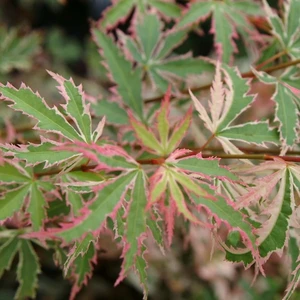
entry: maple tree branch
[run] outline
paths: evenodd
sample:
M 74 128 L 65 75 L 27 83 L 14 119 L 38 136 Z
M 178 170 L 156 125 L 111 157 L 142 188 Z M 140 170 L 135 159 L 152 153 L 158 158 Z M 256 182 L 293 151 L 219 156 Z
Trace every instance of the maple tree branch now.
M 201 153 L 202 158 L 208 158 L 213 157 L 223 159 L 240 159 L 263 160 L 273 160 L 274 158 L 278 158 L 288 162 L 296 162 L 300 163 L 300 156 L 282 156 L 278 155 L 260 154 L 213 154 Z M 146 159 L 138 159 L 136 160 L 139 164 L 144 165 L 162 165 L 165 161 L 165 157 L 156 157 L 158 158 Z M 59 169 L 54 169 L 44 172 L 38 172 L 34 174 L 35 178 L 38 178 L 46 176 L 50 176 L 59 174 L 63 170 Z M 84 165 L 76 167 L 71 171 L 81 171 L 85 172 L 93 169 L 98 165 L 94 164 Z M 180 158 L 185 158 L 196 155 L 201 152 L 197 150 L 192 150 L 191 152 L 179 157 Z
M 288 51 L 284 50 L 280 52 L 271 57 L 255 67 L 258 70 L 265 66 L 266 65 L 272 62 L 278 58 L 282 57 L 284 55 L 288 53 L 286 52 Z
M 279 65 L 269 67 L 263 70 L 263 71 L 267 73 L 271 73 L 278 70 L 283 69 L 290 66 L 296 65 L 300 63 L 300 59 L 295 60 L 284 63 L 278 64 Z M 209 84 L 194 88 L 191 88 L 190 90 L 194 93 L 199 91 L 208 89 L 211 87 L 212 83 Z M 161 95 L 156 97 L 148 99 L 145 100 L 144 103 L 151 103 L 160 101 L 163 99 L 164 95 Z M 241 75 L 242 78 L 246 78 L 251 77 L 249 78 L 255 77 L 255 74 L 251 71 L 243 73 Z M 181 91 L 182 94 L 187 95 L 189 94 L 189 89 L 185 89 Z M 177 98 L 176 97 L 173 97 L 169 100 L 173 100 Z
M 205 143 L 201 148 L 200 146 L 199 152 L 203 151 L 206 147 L 207 146 L 208 146 L 211 141 L 215 138 L 215 134 L 212 134 L 210 137 Z

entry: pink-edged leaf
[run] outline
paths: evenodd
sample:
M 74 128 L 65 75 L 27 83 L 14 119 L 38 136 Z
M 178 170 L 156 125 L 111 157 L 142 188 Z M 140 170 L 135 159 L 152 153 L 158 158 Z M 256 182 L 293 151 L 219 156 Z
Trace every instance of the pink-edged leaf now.
M 7 192 L 0 200 L 0 221 L 2 221 L 12 216 L 14 212 L 19 211 L 22 207 L 23 206 L 25 197 L 27 196 L 30 189 L 30 184 L 26 184 L 18 188 L 18 189 Z
M 69 275 L 74 283 L 73 284 L 70 296 L 70 299 L 73 300 L 83 285 L 87 284 L 88 280 L 92 275 L 93 268 L 93 264 L 96 264 L 97 260 L 97 253 L 96 248 L 93 242 L 88 238 L 89 242 L 85 243 L 85 249 L 79 247 L 81 251 L 75 251 L 77 255 L 72 261 L 72 265 L 70 269 Z
M 139 118 L 141 120 L 143 120 L 143 103 L 141 98 L 142 92 L 142 85 L 141 76 L 142 74 L 140 68 L 133 70 L 130 62 L 126 60 L 124 56 L 122 56 L 117 46 L 112 40 L 112 39 L 102 32 L 100 30 L 94 29 L 92 33 L 96 43 L 103 51 L 103 55 L 107 63 L 112 76 L 117 85 L 116 90 L 122 99 Z
M 178 185 L 175 180 L 173 174 L 168 174 L 168 185 L 170 193 L 170 198 L 175 202 L 177 210 L 184 216 L 184 218 L 194 223 L 201 223 L 188 209 L 185 202 L 183 193 Z
M 116 284 L 123 280 L 123 279 L 131 268 L 134 267 L 136 268 L 137 260 L 137 256 L 141 254 L 142 242 L 145 237 L 146 233 L 146 213 L 145 209 L 147 202 L 146 179 L 145 175 L 143 171 L 139 171 L 135 179 L 133 188 L 131 196 L 131 200 L 129 206 L 129 210 L 126 219 L 126 226 L 124 242 L 124 246 L 122 255 L 123 259 L 122 269 Z
M 151 177 L 150 180 L 150 195 L 149 202 L 148 206 L 149 206 L 158 201 L 159 201 L 165 192 L 167 188 L 167 176 L 164 168 L 160 167 Z
M 20 242 L 20 247 L 19 251 L 20 251 L 19 261 L 17 269 L 17 279 L 20 284 L 15 295 L 15 299 L 35 298 L 38 280 L 38 275 L 41 271 L 37 254 L 35 252 L 30 241 L 22 239 Z
M 248 96 L 246 95 L 249 89 L 247 81 L 241 77 L 237 69 L 231 68 L 225 65 L 221 65 L 217 62 L 215 79 L 211 91 L 211 100 L 209 103 L 211 118 L 208 114 L 206 109 L 194 95 L 190 92 L 192 99 L 201 119 L 203 120 L 207 128 L 213 133 L 222 132 L 222 130 L 227 128 L 239 115 L 249 107 L 250 103 L 254 100 L 253 96 Z M 227 84 L 227 88 L 222 84 L 220 71 L 222 70 L 225 76 L 224 80 Z
M 215 34 L 215 45 L 217 54 L 220 60 L 228 64 L 232 61 L 232 54 L 238 51 L 236 47 L 233 40 L 238 38 L 238 36 L 233 25 L 231 20 L 227 18 L 225 14 L 227 9 L 227 5 L 223 5 L 223 3 L 218 3 L 218 5 L 215 5 L 213 12 L 213 24 L 212 28 L 210 32 Z
M 131 115 L 130 117 L 130 121 L 131 125 L 133 128 L 138 139 L 139 139 L 143 146 L 147 148 L 153 152 L 159 155 L 163 155 L 164 151 L 162 146 L 155 136 L 151 129 L 147 128 L 145 125 L 138 121 Z
M 287 232 L 289 228 L 289 220 L 292 213 L 293 185 L 292 181 L 292 177 L 289 171 L 286 169 L 282 175 L 280 186 L 276 195 L 272 200 L 272 203 L 268 206 L 266 210 L 263 214 L 267 214 L 269 216 L 268 220 L 263 223 L 261 227 L 257 231 L 258 238 L 259 250 L 262 257 L 268 258 L 274 251 L 282 253 L 283 248 L 287 242 Z
M 19 240 L 17 236 L 13 236 L 3 243 L 0 248 L 0 278 L 1 278 L 5 270 L 9 270 L 13 261 L 14 258 L 18 250 L 20 245 Z
M 138 165 L 136 161 L 123 149 L 119 147 L 114 145 L 106 144 L 102 146 L 95 144 L 90 144 L 88 145 L 81 142 L 77 142 L 73 144 L 67 144 L 59 146 L 55 149 L 62 150 L 73 151 L 77 153 L 81 153 L 85 157 L 92 161 L 97 162 L 96 170 L 102 169 L 115 170 L 121 170 L 136 169 Z
M 178 146 L 182 140 L 186 133 L 190 125 L 192 118 L 192 106 L 188 111 L 184 118 L 179 122 L 176 125 L 173 129 L 172 135 L 170 137 L 168 141 L 167 147 L 166 151 L 168 154 L 173 152 Z
M 82 141 L 83 139 L 76 131 L 66 120 L 62 114 L 58 111 L 57 107 L 51 108 L 47 105 L 43 98 L 40 97 L 38 93 L 35 93 L 30 89 L 23 84 L 22 84 L 19 90 L 10 85 L 4 86 L 0 86 L 0 91 L 2 94 L 2 99 L 14 102 L 10 106 L 14 109 L 23 113 L 39 121 L 35 126 L 36 129 L 39 129 L 60 134 L 61 135 L 72 141 L 77 140 Z
M 94 243 L 95 239 L 93 235 L 90 233 L 89 233 L 80 241 L 75 242 L 75 243 L 73 247 L 68 254 L 67 257 L 66 261 L 64 263 L 64 274 L 67 275 L 70 268 L 76 258 L 80 255 L 82 256 L 86 254 L 89 248 L 90 243 Z
M 283 300 L 289 300 L 295 291 L 299 284 L 300 280 L 300 255 L 297 260 L 297 267 L 293 270 L 292 275 L 291 281 L 290 282 L 285 292 L 285 296 L 284 296 Z
M 104 127 L 106 119 L 105 115 L 100 122 L 99 120 L 99 122 L 97 126 L 92 135 L 92 141 L 96 143 L 99 139 L 101 136 L 103 132 Z
M 221 65 L 219 61 L 218 61 L 216 65 L 216 68 L 214 80 L 212 84 L 211 91 L 211 101 L 209 101 L 209 107 L 211 114 L 211 120 L 213 125 L 214 123 L 214 127 L 212 128 L 212 132 L 213 132 L 217 129 L 218 123 L 221 117 L 224 106 L 225 100 L 225 93 L 226 91 L 223 86 L 222 76 L 221 69 Z
M 254 26 L 248 20 L 247 15 L 254 15 L 256 16 L 261 14 L 261 8 L 259 4 L 249 0 L 247 1 L 224 1 L 216 3 L 212 1 L 193 1 L 184 15 L 177 25 L 180 28 L 190 26 L 200 21 L 205 20 L 212 12 L 212 28 L 210 32 L 215 34 L 215 45 L 219 59 L 226 63 L 231 62 L 232 54 L 238 50 L 233 40 L 238 38 L 237 30 L 244 38 L 250 35 L 258 37 L 258 34 Z
M 291 259 L 291 272 L 292 270 L 290 281 L 289 279 L 289 284 L 287 287 L 283 300 L 288 300 L 293 294 L 299 283 L 300 279 L 300 255 L 299 238 L 297 235 L 293 234 L 290 238 L 289 242 L 289 246 L 288 248 Z
M 76 157 L 81 154 L 69 151 L 55 151 L 54 148 L 62 144 L 53 141 L 42 139 L 42 144 L 31 144 L 25 148 L 25 147 L 18 148 L 12 150 L 13 155 L 19 159 L 26 161 L 26 165 L 30 166 L 34 166 L 40 163 L 44 163 L 44 168 L 48 168 L 55 165 L 62 163 Z
M 161 144 L 163 148 L 166 148 L 167 146 L 169 135 L 170 126 L 169 122 L 170 106 L 169 101 L 170 103 L 171 89 L 169 88 L 165 95 L 164 99 L 160 108 L 156 116 L 157 122 L 157 127 L 160 139 Z
M 29 205 L 27 210 L 30 214 L 30 217 L 34 231 L 37 231 L 42 228 L 45 217 L 45 204 L 46 206 L 45 195 L 40 191 L 39 187 L 38 182 L 34 182 L 31 186 L 30 195 L 30 200 Z
M 136 1 L 137 0 L 124 0 L 120 1 L 116 0 L 113 0 L 111 6 L 105 10 L 103 16 L 99 22 L 99 25 L 104 28 L 108 29 L 114 27 L 117 23 L 121 22 L 124 18 L 126 18 L 129 13 L 132 9 Z
M 207 2 L 203 2 L 199 3 L 195 2 L 190 5 L 188 10 L 185 13 L 180 21 L 177 25 L 179 28 L 188 25 L 198 22 L 203 19 L 207 17 L 210 13 L 212 9 L 212 3 Z
M 241 113 L 245 111 L 254 100 L 254 97 L 251 95 L 247 95 L 249 88 L 248 80 L 241 77 L 241 76 L 237 68 L 231 68 L 225 65 L 222 65 L 222 69 L 224 70 L 225 80 L 229 90 L 226 94 L 226 99 L 223 112 L 222 118 L 218 127 L 218 131 L 224 129 L 238 117 Z
M 49 234 L 54 234 L 68 242 L 80 237 L 85 233 L 92 232 L 100 229 L 102 224 L 108 216 L 114 214 L 117 210 L 119 206 L 118 204 L 121 203 L 130 184 L 136 175 L 135 171 L 120 176 L 113 180 L 109 180 L 97 194 L 95 198 L 91 204 L 85 206 L 82 210 L 82 216 L 78 218 L 74 218 L 72 222 L 68 224 L 63 224 L 61 229 L 51 231 Z
M 298 135 L 297 130 L 300 126 L 299 124 L 298 107 L 300 100 L 300 98 L 289 89 L 284 82 L 283 76 L 279 81 L 277 78 L 267 74 L 264 72 L 258 72 L 254 71 L 255 75 L 259 78 L 259 80 L 267 84 L 275 84 L 276 88 L 275 92 L 272 97 L 276 104 L 275 114 L 276 116 L 275 120 L 279 122 L 279 128 L 280 138 L 282 146 L 282 150 L 281 154 L 283 155 L 287 150 L 292 148 L 296 141 Z
M 20 166 L 16 164 L 10 163 L 5 162 L 3 165 L 0 165 L 0 183 L 3 184 L 12 184 L 17 183 L 19 184 L 29 182 L 30 178 L 29 174 Z
M 184 170 L 195 173 L 200 174 L 207 177 L 207 176 L 211 177 L 211 176 L 219 178 L 227 178 L 230 180 L 238 180 L 237 176 L 232 173 L 227 169 L 225 167 L 221 167 L 219 164 L 219 160 L 211 158 L 212 159 L 206 159 L 200 158 L 202 157 L 198 155 L 198 156 L 180 159 L 175 162 L 172 162 L 172 165 L 179 168 L 179 169 Z
M 240 250 L 232 248 L 225 248 L 226 252 L 226 258 L 231 261 L 241 261 L 247 266 L 253 263 L 253 257 L 258 257 L 259 255 L 256 245 L 256 238 L 252 227 L 248 221 L 247 223 L 246 217 L 241 212 L 237 210 L 220 195 L 214 194 L 215 200 L 210 199 L 206 198 L 200 196 L 192 195 L 192 199 L 199 208 L 203 207 L 213 218 L 216 222 L 219 227 L 222 222 L 228 226 L 231 231 L 235 230 L 239 231 L 245 244 L 247 248 L 240 249 Z M 213 193 L 203 185 L 202 187 L 206 188 L 207 192 Z

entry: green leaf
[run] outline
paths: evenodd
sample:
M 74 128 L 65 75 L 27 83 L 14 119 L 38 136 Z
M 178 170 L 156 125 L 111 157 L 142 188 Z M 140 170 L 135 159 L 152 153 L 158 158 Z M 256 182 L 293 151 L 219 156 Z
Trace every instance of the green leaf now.
M 138 272 L 139 278 L 142 285 L 144 294 L 144 298 L 146 298 L 148 293 L 147 275 L 146 268 L 147 268 L 147 264 L 143 256 L 143 252 L 142 255 L 138 255 L 136 258 L 136 265 L 135 265 Z M 143 250 L 145 250 L 144 248 Z
M 87 108 L 85 105 L 83 98 L 83 93 L 80 87 L 76 87 L 74 83 L 70 80 L 64 82 L 63 85 L 65 89 L 66 93 L 69 98 L 66 107 L 66 111 L 72 118 L 75 121 L 78 128 L 84 137 L 87 143 L 91 143 L 91 117 L 89 113 L 87 113 Z
M 108 36 L 98 30 L 94 29 L 93 33 L 96 44 L 103 49 L 103 53 L 113 78 L 117 85 L 117 90 L 120 95 L 125 103 L 138 115 L 141 120 L 143 120 L 143 108 L 141 94 L 142 88 L 141 73 L 141 69 L 132 70 L 131 63 L 124 58 L 120 53 L 118 48 Z
M 157 52 L 154 56 L 154 58 L 155 60 L 159 60 L 164 58 L 168 56 L 171 52 L 173 48 L 181 43 L 186 38 L 187 34 L 187 30 L 175 30 L 177 31 L 169 32 L 161 42 L 159 47 L 156 52 Z
M 160 139 L 161 144 L 164 149 L 166 149 L 168 144 L 168 139 L 170 126 L 168 118 L 169 116 L 169 108 L 170 110 L 169 104 L 169 100 L 165 100 L 162 104 L 158 112 L 157 117 L 157 127 Z M 168 95 L 164 96 L 168 99 L 169 99 L 170 95 L 166 94 Z
M 181 13 L 181 10 L 179 6 L 174 3 L 161 1 L 157 0 L 149 0 L 150 5 L 156 8 L 165 15 L 172 18 L 176 18 L 180 17 Z
M 93 266 L 92 266 L 91 262 L 95 260 L 96 249 L 95 248 L 94 243 L 91 242 L 86 245 L 88 247 L 84 249 L 84 252 L 80 253 L 74 260 L 72 269 L 73 273 L 72 276 L 75 281 L 71 292 L 71 296 L 73 299 L 81 287 L 87 280 L 90 277 L 93 270 Z
M 167 148 L 166 153 L 169 154 L 175 150 L 178 146 L 184 137 L 190 125 L 192 117 L 192 111 L 190 110 L 186 115 L 184 119 L 179 123 L 177 124 L 173 130 L 173 132 L 167 144 Z
M 228 129 L 225 129 L 215 135 L 217 136 L 224 137 L 232 140 L 236 140 L 246 142 L 248 143 L 263 144 L 266 142 L 274 143 L 275 144 L 279 144 L 279 137 L 278 133 L 276 129 L 271 130 L 266 122 L 261 122 L 257 123 L 245 123 L 241 125 L 228 127 Z
M 80 181 L 99 182 L 99 183 L 105 179 L 105 177 L 98 173 L 83 171 L 72 171 L 67 173 L 68 176 L 76 180 L 76 181 Z
M 87 252 L 91 243 L 93 243 L 93 242 L 95 239 L 91 233 L 88 233 L 83 240 L 79 242 L 78 241 L 76 242 L 74 247 L 69 254 L 64 264 L 64 273 L 67 274 L 69 269 L 74 261 L 79 255 L 84 256 Z
M 81 197 L 80 194 L 70 190 L 67 190 L 66 192 L 66 196 L 67 202 L 71 205 L 74 216 L 79 216 L 80 214 L 80 210 L 83 206 L 83 202 Z
M 260 235 L 258 239 L 260 255 L 263 257 L 266 257 L 272 252 L 283 248 L 285 244 L 287 236 L 287 232 L 289 228 L 289 219 L 292 213 L 292 188 L 291 181 L 290 177 L 292 176 L 289 171 L 286 171 L 284 177 L 282 178 L 280 186 L 277 194 L 273 200 L 272 205 L 277 209 L 272 211 L 271 209 L 272 213 L 269 219 L 263 224 L 262 235 Z
M 288 246 L 288 250 L 291 258 L 291 270 L 294 271 L 297 267 L 299 262 L 297 262 L 297 260 L 300 255 L 300 250 L 297 239 L 295 237 L 291 236 L 289 240 Z
M 20 284 L 16 293 L 15 299 L 27 299 L 28 297 L 35 298 L 38 279 L 37 276 L 40 272 L 40 268 L 38 258 L 30 242 L 22 239 L 21 241 L 19 262 L 17 272 L 17 279 Z
M 282 44 L 283 48 L 286 42 L 286 36 L 284 28 L 284 25 L 281 19 L 275 14 L 273 12 L 267 1 L 263 0 L 264 5 L 266 13 L 268 18 L 267 18 L 272 28 L 272 32 L 279 40 Z
M 283 143 L 283 149 L 285 146 L 292 147 L 294 143 L 298 136 L 296 131 L 296 127 L 298 123 L 298 114 L 297 116 L 298 110 L 296 105 L 293 100 L 294 96 L 284 85 L 278 84 L 276 88 L 276 92 L 273 98 L 276 102 L 276 116 L 280 123 L 279 129 L 280 133 L 280 138 Z
M 287 23 L 287 35 L 290 41 L 292 40 L 295 35 L 295 38 L 298 33 L 298 38 L 300 38 L 300 27 L 299 29 L 300 23 L 299 13 L 300 9 L 300 1 L 298 0 L 292 0 L 288 2 L 288 16 L 286 21 Z
M 0 220 L 4 220 L 7 218 L 12 216 L 14 212 L 15 212 L 21 209 L 24 203 L 24 200 L 28 193 L 30 189 L 30 184 L 28 184 L 19 188 L 19 189 L 7 192 L 4 196 L 4 198 L 0 199 Z
M 138 165 L 127 161 L 125 157 L 116 155 L 112 156 L 107 156 L 99 154 L 97 156 L 101 162 L 112 168 L 132 169 L 136 169 Z
M 233 31 L 234 29 L 232 24 L 230 22 L 225 16 L 225 12 L 227 8 L 223 3 L 217 3 L 214 8 L 214 12 L 213 14 L 215 25 L 215 42 L 217 46 L 218 51 L 221 53 L 222 62 L 223 62 L 228 64 L 230 62 L 231 56 L 234 51 L 234 47 L 232 41 L 231 42 Z
M 39 51 L 40 38 L 38 34 L 34 33 L 29 34 L 20 36 L 20 34 L 14 29 L 7 30 L 6 28 L 2 27 L 0 29 L 0 38 L 1 42 L 0 49 L 0 73 L 7 73 L 14 69 L 18 69 L 25 70 L 29 69 L 32 65 L 32 58 Z
M 35 165 L 39 163 L 45 163 L 45 167 L 49 167 L 63 162 L 69 159 L 79 155 L 78 153 L 69 151 L 62 150 L 58 151 L 52 149 L 58 145 L 53 144 L 50 142 L 45 142 L 39 145 L 29 145 L 26 152 L 24 151 L 17 152 L 13 149 L 14 156 L 22 160 L 25 160 L 28 165 Z
M 29 181 L 31 179 L 20 172 L 23 169 L 19 169 L 10 164 L 6 163 L 4 165 L 0 165 L 0 182 L 5 183 L 24 183 Z
M 186 189 L 189 191 L 194 193 L 194 194 L 203 196 L 207 195 L 207 192 L 200 187 L 199 184 L 198 184 L 192 180 L 192 178 L 187 175 L 183 173 L 171 170 L 168 171 L 171 172 L 175 180 Z
M 196 217 L 189 211 L 185 202 L 184 196 L 180 188 L 177 184 L 172 175 L 174 175 L 169 173 L 168 176 L 168 182 L 170 194 L 172 199 L 176 204 L 177 209 L 184 217 L 185 218 L 192 222 L 193 222 L 197 223 L 198 221 Z
M 107 121 L 111 123 L 124 125 L 129 123 L 128 122 L 128 117 L 126 111 L 122 108 L 115 102 L 108 101 L 108 100 L 103 99 L 92 105 L 92 107 L 95 112 L 96 116 L 105 116 Z
M 241 77 L 239 73 L 236 68 L 231 68 L 223 63 L 222 67 L 229 77 L 228 79 L 228 83 L 231 89 L 232 93 L 229 107 L 228 111 L 226 115 L 218 127 L 218 132 L 226 128 L 238 116 L 245 110 L 247 109 L 254 98 L 253 96 L 246 96 L 249 89 L 248 80 Z
M 132 266 L 133 266 L 135 262 L 135 258 L 139 252 L 139 247 L 140 241 L 142 234 L 146 232 L 146 213 L 145 209 L 147 202 L 146 196 L 145 189 L 146 180 L 144 172 L 142 170 L 137 173 L 137 175 L 132 193 L 132 197 L 127 218 L 126 241 L 129 245 L 129 248 L 124 257 L 124 263 L 123 268 L 125 275 Z
M 161 145 L 155 136 L 154 133 L 143 124 L 139 122 L 132 117 L 131 116 L 130 121 L 130 122 L 138 138 L 144 146 L 152 150 L 156 153 L 158 154 L 162 154 L 164 152 L 162 147 Z
M 282 300 L 288 300 L 292 296 L 294 292 L 297 287 L 300 280 L 300 261 L 299 244 L 296 238 L 292 236 L 291 235 L 289 242 L 289 246 L 288 250 L 291 257 L 292 262 L 291 267 L 291 271 L 292 271 L 289 285 L 286 291 L 285 296 Z
M 39 120 L 35 127 L 42 130 L 53 132 L 55 132 L 67 138 L 72 141 L 75 140 L 83 141 L 82 137 L 78 134 L 74 128 L 70 125 L 56 107 L 50 108 L 45 102 L 39 95 L 34 93 L 28 88 L 23 86 L 18 90 L 12 87 L 8 86 L 0 86 L 0 91 L 4 97 L 8 100 L 13 101 L 12 108 L 23 112 L 33 118 Z
M 164 172 L 160 178 L 160 180 L 156 182 L 154 186 L 152 187 L 150 195 L 150 203 L 153 203 L 160 200 L 160 199 L 165 192 L 166 191 L 168 179 L 166 173 Z
M 200 159 L 195 157 L 191 158 L 183 159 L 171 164 L 182 169 L 187 170 L 193 172 L 200 173 L 211 176 L 222 177 L 226 177 L 232 180 L 237 180 L 238 178 L 232 173 L 226 169 L 219 166 L 219 161 L 217 160 Z
M 19 248 L 19 241 L 18 237 L 14 236 L 6 241 L 5 243 L 1 245 L 0 250 L 0 279 L 2 276 L 4 271 L 10 269 L 12 262 Z
M 206 2 L 202 3 L 204 2 L 199 3 L 195 2 L 190 6 L 190 8 L 177 25 L 178 28 L 183 27 L 192 23 L 198 22 L 197 21 L 201 18 L 202 18 L 208 15 L 210 12 L 212 8 L 212 3 Z
M 150 216 L 148 215 L 146 220 L 147 226 L 150 230 L 157 244 L 163 252 L 164 247 L 163 230 L 162 230 L 160 222 L 157 220 L 159 217 L 155 211 L 153 212 L 156 217 L 156 219 L 154 219 Z
M 184 79 L 191 74 L 198 75 L 202 72 L 206 71 L 210 72 L 213 71 L 213 65 L 208 62 L 207 62 L 200 58 L 192 58 L 180 57 L 178 58 L 172 59 L 152 66 L 152 68 L 155 68 L 157 72 L 166 72 Z
M 38 182 L 35 182 L 31 184 L 30 200 L 28 208 L 28 212 L 30 213 L 30 217 L 34 231 L 38 231 L 43 226 L 43 222 L 45 218 L 45 206 L 46 204 L 45 197 L 38 187 Z
M 121 201 L 121 199 L 128 187 L 130 183 L 136 175 L 135 170 L 125 175 L 117 177 L 113 182 L 107 185 L 101 190 L 98 193 L 96 198 L 93 202 L 88 208 L 90 211 L 89 215 L 84 219 L 74 223 L 74 226 L 63 230 L 56 234 L 60 237 L 64 239 L 68 242 L 80 237 L 85 233 L 93 231 L 98 229 L 104 221 L 108 215 L 112 213 L 117 204 Z
M 56 199 L 56 200 L 48 202 L 49 209 L 48 207 L 47 211 L 47 215 L 49 219 L 51 219 L 60 216 L 65 216 L 69 215 L 70 211 L 70 207 L 68 206 L 67 205 L 65 200 Z
M 149 60 L 159 40 L 160 36 L 161 24 L 157 15 L 152 14 L 148 14 L 143 17 L 143 21 L 138 23 L 136 27 L 137 33 L 140 39 L 143 50 L 145 55 L 145 60 Z
M 192 197 L 196 204 L 206 207 L 211 213 L 216 218 L 226 222 L 234 229 L 239 229 L 246 233 L 253 246 L 255 245 L 256 238 L 252 231 L 251 225 L 245 220 L 245 216 L 239 211 L 234 209 L 231 205 L 229 205 L 223 197 L 218 195 L 213 195 L 217 200 L 213 200 L 206 198 L 197 196 L 192 194 Z M 241 254 L 239 258 L 242 259 L 246 259 L 246 264 L 250 263 L 253 259 L 251 253 Z M 231 258 L 230 253 L 227 252 L 226 258 Z M 237 257 L 232 256 L 232 259 L 237 259 Z M 213 193 L 210 191 L 206 188 L 207 192 Z M 204 188 L 206 187 L 202 186 Z
M 260 16 L 258 15 L 263 15 L 262 8 L 261 10 L 261 5 L 251 0 L 241 0 L 239 1 L 234 1 L 233 5 L 235 8 L 243 13 L 245 13 L 245 12 L 249 15 Z
M 133 7 L 135 0 L 124 0 L 120 1 L 115 1 L 114 5 L 108 8 L 105 12 L 100 24 L 102 28 L 109 28 L 111 27 L 129 13 Z

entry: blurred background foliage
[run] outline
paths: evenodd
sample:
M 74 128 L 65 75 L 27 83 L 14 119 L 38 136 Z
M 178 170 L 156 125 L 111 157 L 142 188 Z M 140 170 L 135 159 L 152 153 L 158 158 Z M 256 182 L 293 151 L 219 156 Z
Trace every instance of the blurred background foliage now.
M 90 24 L 101 16 L 103 10 L 111 4 L 108 0 L 0 0 L 0 83 L 10 82 L 17 87 L 23 82 L 46 98 L 48 103 L 61 101 L 55 87 L 55 84 L 45 70 L 50 70 L 65 77 L 72 76 L 76 84 L 82 83 L 86 92 L 96 97 L 100 95 L 105 96 L 110 84 L 97 49 L 90 36 Z M 163 300 L 234 299 L 279 300 L 286 285 L 285 279 L 289 263 L 274 255 L 266 265 L 267 278 L 259 277 L 253 286 L 251 283 L 255 272 L 252 268 L 244 272 L 243 266 L 223 261 L 223 252 L 215 251 L 211 258 L 212 239 L 208 231 L 194 227 L 183 232 L 178 229 L 171 251 L 164 256 L 153 246 L 149 246 L 148 256 L 151 266 L 148 271 L 150 287 L 150 299 Z M 121 253 L 109 235 L 101 239 L 101 252 L 92 278 L 76 299 L 123 299 L 142 299 L 142 293 L 134 273 L 116 288 L 112 287 L 119 273 L 121 262 L 119 258 Z M 39 277 L 38 299 L 56 300 L 67 299 L 71 287 L 69 283 L 63 279 L 61 272 L 53 263 L 52 254 L 37 247 L 42 267 L 42 273 Z M 195 56 L 201 55 L 206 56 L 212 51 L 213 37 L 209 34 L 210 20 L 201 25 L 205 35 L 201 37 L 191 32 L 188 39 L 175 51 L 180 54 L 191 50 Z M 0 300 L 13 299 L 17 284 L 15 277 L 16 262 L 14 262 L 15 267 L 5 273 L 0 282 Z M 12 111 L 4 104 L 0 102 L 0 129 L 7 130 L 17 124 L 25 122 L 26 117 Z M 126 32 L 132 15 L 118 28 Z M 14 143 L 18 141 L 18 137 L 7 141 L 4 136 L 0 137 L 1 141 Z M 295 293 L 292 299 L 300 299 L 300 294 Z M 184 6 L 188 1 L 181 0 L 177 2 Z M 276 6 L 278 1 L 268 1 L 271 5 Z M 239 56 L 243 57 L 243 51 L 241 47 Z

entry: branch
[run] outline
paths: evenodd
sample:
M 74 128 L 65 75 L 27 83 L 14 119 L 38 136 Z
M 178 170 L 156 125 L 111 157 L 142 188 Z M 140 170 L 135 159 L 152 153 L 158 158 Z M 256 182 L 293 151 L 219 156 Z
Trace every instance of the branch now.
M 185 155 L 178 157 L 180 158 L 184 158 L 196 155 L 201 153 L 202 157 L 207 158 L 213 157 L 223 159 L 240 159 L 263 160 L 272 160 L 275 158 L 279 158 L 285 161 L 290 162 L 296 162 L 300 163 L 300 156 L 282 156 L 278 155 L 258 154 L 212 154 L 202 153 L 196 150 L 191 150 L 193 151 Z M 157 157 L 150 159 L 141 159 L 136 160 L 139 164 L 144 165 L 162 165 L 165 161 L 166 158 L 162 157 Z M 37 178 L 46 176 L 50 176 L 59 174 L 63 170 L 59 169 L 54 169 L 44 172 L 38 172 L 33 175 Z M 72 171 L 82 171 L 84 172 L 95 169 L 98 166 L 95 164 L 91 164 L 87 166 L 83 165 L 72 169 Z
M 263 71 L 267 73 L 271 73 L 277 70 L 283 69 L 288 67 L 291 66 L 296 65 L 300 63 L 300 59 L 296 59 L 298 60 L 291 61 L 274 66 L 269 67 L 263 70 Z M 190 89 L 193 93 L 203 90 L 209 89 L 211 87 L 212 83 L 208 84 L 203 86 Z M 163 99 L 164 95 L 162 95 L 160 96 L 148 99 L 147 99 L 143 102 L 148 103 L 158 102 L 161 101 Z M 255 74 L 251 71 L 243 73 L 240 75 L 244 78 L 251 78 L 255 77 Z M 187 95 L 189 94 L 189 89 L 186 89 L 181 91 L 182 94 Z M 177 99 L 176 98 L 176 97 L 172 97 L 171 100 Z M 280 56 L 282 55 L 280 52 Z

